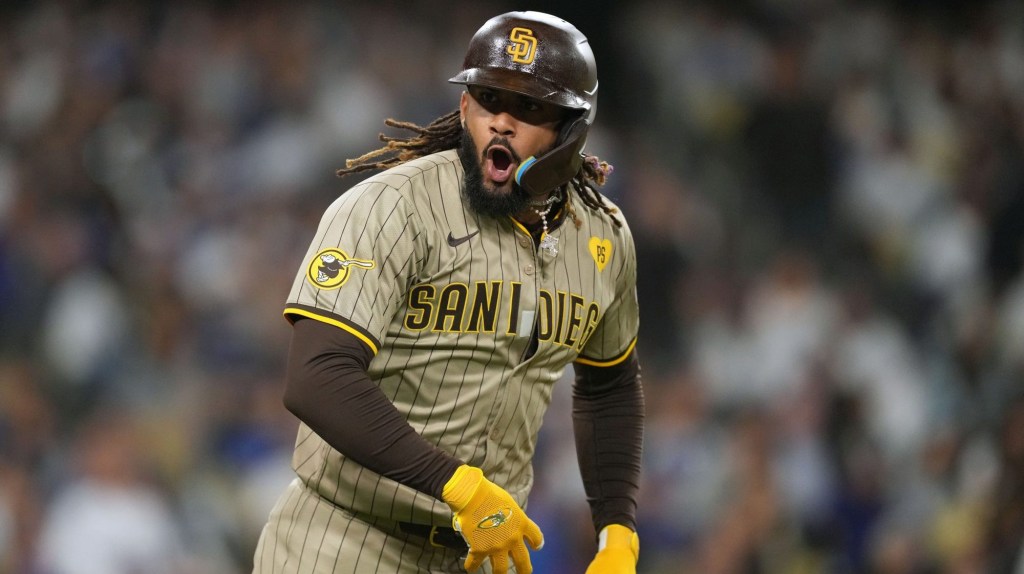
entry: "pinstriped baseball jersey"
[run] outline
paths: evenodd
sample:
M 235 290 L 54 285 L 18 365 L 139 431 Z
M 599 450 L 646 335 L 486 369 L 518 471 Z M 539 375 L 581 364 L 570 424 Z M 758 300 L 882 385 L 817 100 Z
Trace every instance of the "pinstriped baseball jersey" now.
M 285 310 L 286 317 L 303 316 L 335 325 L 357 336 L 375 353 L 367 373 L 417 432 L 432 444 L 477 467 L 524 506 L 533 481 L 531 459 L 553 386 L 569 363 L 616 364 L 631 352 L 638 330 L 634 246 L 627 226 L 618 227 L 606 216 L 573 199 L 580 227 L 570 220 L 551 233 L 558 241 L 558 253 L 536 249 L 527 231 L 511 218 L 481 217 L 462 203 L 463 169 L 456 151 L 450 150 L 407 162 L 354 186 L 327 209 L 293 285 Z M 424 524 L 450 525 L 451 511 L 445 503 L 374 473 L 336 451 L 304 425 L 300 425 L 292 465 L 308 488 L 334 505 L 365 515 Z M 535 352 L 528 356 L 532 335 L 539 339 Z

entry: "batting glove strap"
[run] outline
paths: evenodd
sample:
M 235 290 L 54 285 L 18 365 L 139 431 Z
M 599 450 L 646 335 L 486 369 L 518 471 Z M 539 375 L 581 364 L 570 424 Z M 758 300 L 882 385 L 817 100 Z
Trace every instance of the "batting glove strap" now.
M 461 465 L 443 487 L 442 498 L 455 512 L 461 511 L 469 502 L 484 479 L 481 469 L 467 465 Z
M 535 551 L 543 546 L 543 536 L 539 528 L 525 513 L 508 492 L 485 478 L 479 468 L 462 465 L 443 488 L 442 497 L 454 511 L 453 526 L 462 536 L 470 547 L 465 564 L 467 571 L 473 571 L 479 568 L 485 559 L 490 558 L 494 574 L 507 574 L 510 557 L 519 574 L 531 574 L 532 567 L 524 538 Z
M 602 529 L 599 535 L 597 555 L 588 568 L 585 574 L 635 574 L 637 561 L 639 556 L 639 542 L 638 535 L 626 526 L 613 524 Z

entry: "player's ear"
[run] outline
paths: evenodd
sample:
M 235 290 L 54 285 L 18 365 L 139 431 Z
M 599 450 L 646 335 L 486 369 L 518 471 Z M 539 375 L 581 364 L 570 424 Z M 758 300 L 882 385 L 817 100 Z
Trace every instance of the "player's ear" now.
M 465 130 L 465 123 L 466 113 L 470 95 L 469 97 L 468 91 L 464 90 L 461 94 L 459 107 L 460 113 L 460 122 Z

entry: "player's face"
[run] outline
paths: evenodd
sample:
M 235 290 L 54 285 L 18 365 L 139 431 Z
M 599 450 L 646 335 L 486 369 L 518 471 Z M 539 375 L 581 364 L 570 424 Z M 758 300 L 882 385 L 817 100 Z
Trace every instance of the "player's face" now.
M 560 124 L 565 116 L 565 111 L 560 107 L 512 92 L 471 85 L 462 95 L 460 106 L 462 120 L 465 128 L 460 152 L 467 170 L 467 192 L 474 208 L 495 215 L 513 215 L 525 208 L 528 200 L 526 193 L 514 182 L 514 174 L 522 159 L 541 155 L 552 148 L 556 141 Z

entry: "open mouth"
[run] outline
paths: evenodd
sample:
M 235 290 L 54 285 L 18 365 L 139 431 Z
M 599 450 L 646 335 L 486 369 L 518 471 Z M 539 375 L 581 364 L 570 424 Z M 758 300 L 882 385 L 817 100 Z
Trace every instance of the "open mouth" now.
M 500 184 L 507 182 L 515 171 L 516 165 L 512 152 L 503 146 L 499 145 L 493 145 L 487 149 L 486 154 L 485 170 L 488 178 L 495 183 Z

